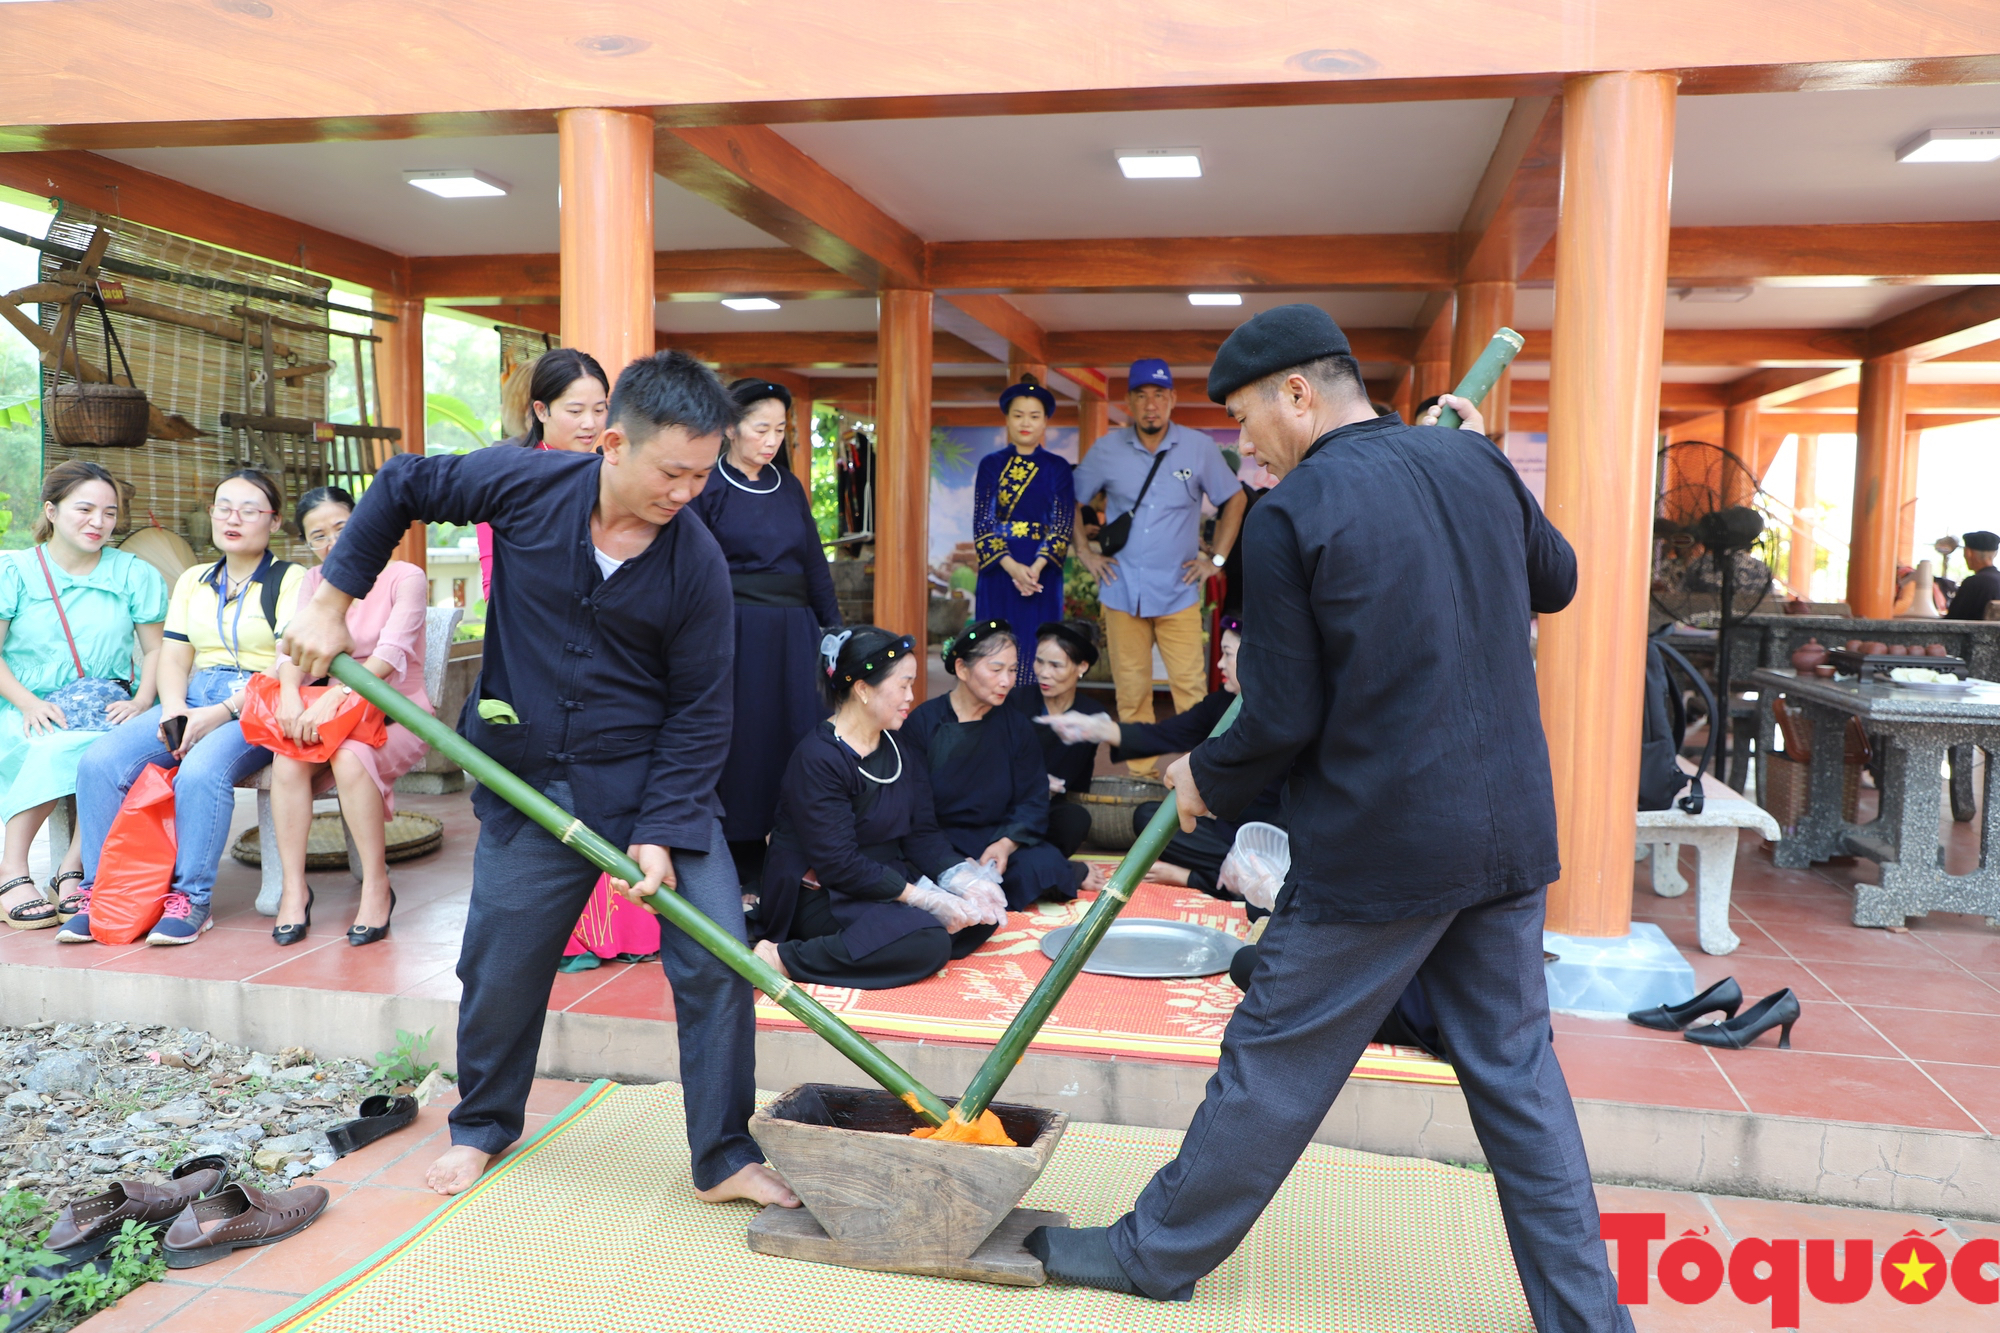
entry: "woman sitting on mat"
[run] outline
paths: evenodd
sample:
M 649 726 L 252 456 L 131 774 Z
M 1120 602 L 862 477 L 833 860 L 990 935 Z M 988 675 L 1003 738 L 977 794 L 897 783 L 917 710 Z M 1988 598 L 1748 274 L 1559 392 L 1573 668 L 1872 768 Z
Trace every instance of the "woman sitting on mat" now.
M 282 496 L 276 481 L 261 471 L 242 468 L 217 484 L 209 511 L 212 544 L 223 554 L 213 565 L 191 567 L 182 574 L 173 591 L 163 630 L 165 642 L 158 673 L 159 705 L 102 735 L 79 762 L 77 792 L 86 894 L 97 878 L 98 856 L 128 790 L 151 763 L 174 769 L 176 862 L 163 915 L 146 938 L 153 945 L 190 945 L 213 924 L 209 901 L 235 807 L 234 786 L 270 763 L 270 751 L 245 740 L 239 721 L 249 678 L 275 665 L 277 634 L 289 620 L 306 577 L 303 567 L 273 558 L 268 545 L 282 522 Z M 86 908 L 57 931 L 59 942 L 88 942 L 91 938 Z
M 1009 696 L 1008 705 L 1031 719 L 1070 712 L 1085 716 L 1107 715 L 1108 711 L 1098 700 L 1080 694 L 1077 687 L 1082 676 L 1099 658 L 1092 623 L 1076 620 L 1045 623 L 1037 629 L 1033 684 L 1017 687 Z M 1098 741 L 1088 739 L 1069 744 L 1051 728 L 1042 727 L 1037 732 L 1049 781 L 1050 799 L 1047 841 L 1071 856 L 1090 832 L 1089 812 L 1070 797 L 1088 794 L 1098 755 Z
M 943 646 L 943 664 L 958 682 L 948 694 L 930 699 L 911 713 L 905 732 L 910 748 L 923 755 L 930 773 L 938 824 L 959 854 L 999 871 L 1008 907 L 1020 911 L 1041 898 L 1074 899 L 1088 868 L 1067 859 L 1082 837 L 1073 824 L 1065 828 L 1077 841 L 1061 848 L 1050 841 L 1050 792 L 1040 742 L 1029 719 L 1016 709 L 1003 707 L 1016 679 L 1019 647 L 1005 620 L 975 622 Z
M 82 881 L 83 840 L 72 836 L 61 864 L 44 892 L 27 873 L 30 845 L 59 800 L 76 792 L 78 760 L 103 732 L 152 707 L 168 590 L 157 571 L 144 560 L 107 545 L 119 520 L 120 494 L 112 475 L 93 462 L 69 461 L 50 468 L 43 485 L 33 551 L 11 553 L 0 569 L 0 811 L 6 826 L 0 871 L 0 909 L 9 927 L 19 930 L 53 929 L 83 909 L 80 890 L 64 898 L 64 884 Z M 135 628 L 144 654 L 142 669 L 133 671 Z
M 304 880 L 314 795 L 337 785 L 342 815 L 361 856 L 362 885 L 354 921 L 346 936 L 353 947 L 373 943 L 387 936 L 395 903 L 386 863 L 386 824 L 394 815 L 394 781 L 421 761 L 428 747 L 406 728 L 390 722 L 386 741 L 378 747 L 353 739 L 343 740 L 328 764 L 277 754 L 273 762 L 271 805 L 284 888 L 272 939 L 284 947 L 307 937 L 314 894 Z M 407 562 L 391 561 L 376 579 L 369 595 L 348 607 L 346 618 L 356 660 L 428 713 L 432 707 L 424 688 L 428 581 L 423 570 Z M 352 695 L 347 685 L 332 685 L 308 707 L 299 691 L 306 681 L 300 670 L 281 654 L 277 669 L 281 692 L 275 716 L 284 734 L 304 747 L 318 743 L 319 730 Z M 354 497 L 341 487 L 320 487 L 302 496 L 296 508 L 297 527 L 323 566 L 354 510 Z M 324 578 L 321 567 L 308 572 L 299 596 L 309 601 Z
M 761 934 L 757 954 L 794 980 L 861 989 L 886 989 L 919 982 L 978 948 L 1004 918 L 997 901 L 957 896 L 935 886 L 961 859 L 938 829 L 921 748 L 895 738 L 910 712 L 918 660 L 912 640 L 866 624 L 822 640 L 820 663 L 835 712 L 795 750 L 782 783 L 753 932 Z

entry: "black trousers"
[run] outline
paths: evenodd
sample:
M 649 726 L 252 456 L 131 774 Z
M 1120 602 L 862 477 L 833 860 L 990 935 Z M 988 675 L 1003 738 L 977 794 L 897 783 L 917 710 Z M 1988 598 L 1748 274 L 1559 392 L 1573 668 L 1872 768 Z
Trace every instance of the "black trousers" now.
M 1214 897 L 1229 897 L 1219 890 L 1219 875 L 1222 864 L 1234 844 L 1239 825 L 1210 816 L 1203 816 L 1196 821 L 1196 828 L 1192 833 L 1176 832 L 1160 856 L 1159 861 L 1180 867 L 1188 872 L 1190 885 Z M 1159 809 L 1161 802 L 1149 801 L 1136 806 L 1133 817 L 1135 834 L 1142 832 Z
M 457 1034 L 460 1100 L 449 1115 L 452 1142 L 496 1154 L 520 1138 L 554 976 L 569 936 L 601 872 L 536 825 L 528 824 L 505 844 L 482 832 L 476 848 L 472 892 L 457 971 L 463 985 Z M 747 1130 L 755 1095 L 755 1033 L 751 986 L 683 931 L 662 921 L 661 959 L 672 990 L 694 1186 L 709 1189 L 763 1156 Z M 737 937 L 745 940 L 739 883 L 719 822 L 714 823 L 707 853 L 673 852 L 679 894 Z M 553 783 L 544 793 L 565 809 L 573 809 L 568 783 Z
M 1046 841 L 1055 848 L 1066 858 L 1074 856 L 1088 836 L 1092 824 L 1089 811 L 1077 803 L 1055 798 L 1050 804 L 1047 836 Z
M 787 974 L 802 982 L 859 989 L 889 989 L 912 984 L 937 974 L 949 961 L 966 957 L 992 936 L 996 927 L 983 923 L 949 934 L 941 924 L 914 931 L 856 959 L 849 954 L 824 891 L 801 889 L 793 921 L 791 939 L 777 946 Z
M 1281 895 L 1244 996 L 1225 1032 L 1218 1066 L 1175 1160 L 1159 1172 L 1109 1234 L 1114 1252 L 1133 1282 L 1154 1297 L 1187 1299 L 1197 1281 L 1234 1252 L 1316 1132 L 1362 1051 L 1413 975 L 1419 978 L 1447 1045 L 1496 1186 L 1524 1296 L 1540 1333 L 1631 1333 L 1631 1318 L 1617 1300 L 1575 1112 L 1552 1046 L 1542 958 L 1543 890 L 1505 896 L 1454 914 L 1381 923 L 1302 922 L 1293 894 Z

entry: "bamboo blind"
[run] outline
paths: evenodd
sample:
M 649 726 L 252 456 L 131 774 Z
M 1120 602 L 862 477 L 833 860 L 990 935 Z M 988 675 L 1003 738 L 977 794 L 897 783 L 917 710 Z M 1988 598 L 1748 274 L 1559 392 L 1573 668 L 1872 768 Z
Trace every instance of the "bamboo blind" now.
M 524 413 L 518 421 L 508 409 L 511 400 L 507 391 L 510 380 L 546 351 L 561 345 L 560 340 L 549 334 L 508 325 L 494 325 L 499 337 L 499 354 L 501 397 L 503 408 L 502 438 L 510 438 L 526 433 L 527 423 Z M 525 391 L 519 401 L 526 402 Z
M 210 554 L 207 508 L 217 481 L 240 466 L 257 466 L 279 477 L 287 502 L 326 479 L 330 462 L 341 475 L 352 471 L 346 458 L 328 459 L 328 451 L 344 453 L 360 441 L 318 445 L 308 436 L 251 433 L 221 426 L 221 412 L 265 412 L 261 349 L 254 339 L 230 340 L 196 329 L 124 313 L 112 304 L 109 315 L 138 385 L 160 411 L 182 417 L 202 432 L 195 440 L 151 440 L 140 449 L 64 448 L 44 439 L 45 468 L 77 456 L 101 463 L 133 488 L 123 528 L 150 523 L 180 533 L 202 557 Z M 324 278 L 64 203 L 47 239 L 82 251 L 99 225 L 113 230 L 107 258 L 324 301 L 330 286 Z M 130 297 L 242 324 L 232 306 L 267 313 L 295 324 L 328 325 L 325 308 L 185 283 L 114 275 Z M 326 374 L 276 380 L 275 415 L 322 421 L 327 413 Z M 274 340 L 291 348 L 276 364 L 313 364 L 333 361 L 325 332 L 278 328 Z M 123 381 L 123 368 L 107 350 L 96 310 L 87 306 L 76 318 L 81 355 Z M 284 533 L 273 541 L 274 554 L 299 559 L 305 548 Z M 44 254 L 40 269 L 45 282 L 70 262 Z M 53 330 L 62 307 L 43 304 L 41 324 Z M 55 375 L 44 371 L 44 395 L 53 388 Z

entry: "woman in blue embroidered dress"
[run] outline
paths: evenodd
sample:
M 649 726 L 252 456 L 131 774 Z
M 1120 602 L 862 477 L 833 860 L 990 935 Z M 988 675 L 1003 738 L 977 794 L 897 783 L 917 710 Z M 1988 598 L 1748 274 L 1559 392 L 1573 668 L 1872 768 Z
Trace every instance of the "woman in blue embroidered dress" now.
M 974 490 L 974 545 L 978 563 L 974 620 L 1003 620 L 1016 625 L 1034 625 L 1063 619 L 1064 569 L 1070 547 L 1075 507 L 1071 463 L 1043 447 L 1056 398 L 1029 374 L 1003 392 L 999 401 L 1006 421 L 1007 446 L 980 460 Z M 1022 654 L 1016 682 L 1025 685 L 1035 682 L 1031 658 Z

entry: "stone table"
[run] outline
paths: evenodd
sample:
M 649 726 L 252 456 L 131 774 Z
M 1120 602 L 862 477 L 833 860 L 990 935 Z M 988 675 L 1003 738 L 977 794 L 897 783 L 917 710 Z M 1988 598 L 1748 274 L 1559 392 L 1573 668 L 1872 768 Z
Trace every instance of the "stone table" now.
M 1857 886 L 1853 923 L 1859 926 L 1897 926 L 1935 910 L 1984 915 L 2000 926 L 2000 868 L 1992 855 L 2000 846 L 2000 808 L 1993 758 L 2000 749 L 2000 684 L 1979 681 L 1963 695 L 1935 695 L 1884 684 L 1802 677 L 1791 671 L 1763 668 L 1753 673 L 1762 712 L 1769 714 L 1771 700 L 1781 693 L 1812 729 L 1809 808 L 1792 836 L 1774 846 L 1774 858 L 1780 867 L 1799 868 L 1837 856 L 1852 855 L 1875 860 L 1881 867 L 1881 884 Z M 1946 873 L 1940 823 L 1946 754 L 1959 745 L 1987 752 L 1979 866 L 1962 877 Z M 1859 718 L 1882 759 L 1878 818 L 1861 826 L 1844 820 L 1840 807 L 1845 728 L 1850 717 Z

